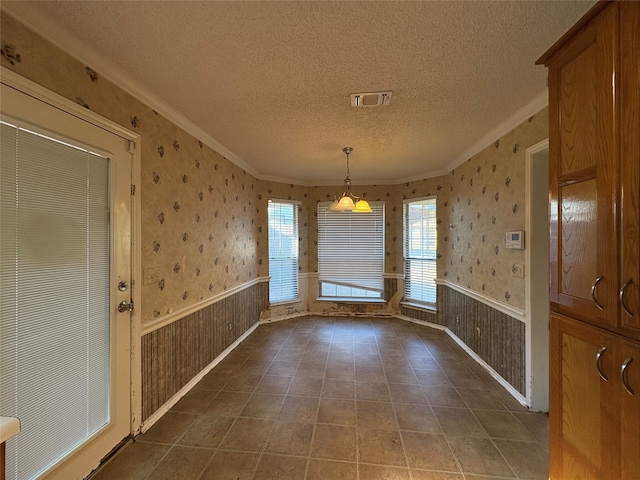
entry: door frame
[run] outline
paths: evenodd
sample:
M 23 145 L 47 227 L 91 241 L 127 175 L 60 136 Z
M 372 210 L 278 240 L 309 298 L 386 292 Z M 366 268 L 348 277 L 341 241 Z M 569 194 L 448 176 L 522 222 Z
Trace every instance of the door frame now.
M 136 306 L 131 314 L 130 353 L 131 384 L 130 389 L 131 417 L 129 422 L 130 426 L 130 433 L 134 435 L 140 431 L 142 407 L 141 392 L 142 383 L 141 372 L 141 316 L 140 312 L 142 280 L 141 255 L 141 202 L 139 188 L 141 176 L 141 136 L 104 117 L 0 65 L 0 82 L 39 100 L 122 138 L 129 141 L 129 151 L 132 155 L 131 178 L 132 189 L 131 204 L 131 298 Z
M 549 408 L 549 284 L 548 274 L 546 285 L 535 284 L 534 278 L 540 275 L 533 271 L 541 263 L 534 261 L 534 244 L 542 232 L 538 222 L 534 220 L 532 209 L 534 204 L 534 196 L 540 195 L 533 189 L 534 172 L 540 160 L 536 161 L 534 157 L 544 151 L 549 151 L 549 138 L 525 149 L 525 228 L 528 232 L 528 244 L 525 251 L 525 305 L 526 327 L 526 397 L 527 405 L 534 411 L 541 411 L 548 412 Z M 544 290 L 544 298 L 540 299 L 531 293 L 536 289 L 538 294 Z M 546 322 L 534 321 L 542 316 L 546 318 Z M 548 240 L 546 246 L 548 252 Z

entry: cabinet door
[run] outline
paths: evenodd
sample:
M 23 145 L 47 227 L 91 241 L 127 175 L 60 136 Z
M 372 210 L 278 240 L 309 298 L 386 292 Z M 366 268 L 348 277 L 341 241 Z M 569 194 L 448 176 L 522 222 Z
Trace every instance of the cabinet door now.
M 640 333 L 640 243 L 639 239 L 640 211 L 640 44 L 640 2 L 623 2 L 620 6 L 620 36 L 620 87 L 619 91 L 621 114 L 621 210 L 621 273 L 619 282 L 621 290 L 621 326 L 626 329 Z
M 613 82 L 617 79 L 618 45 L 618 4 L 610 4 L 555 54 L 549 62 L 550 146 L 551 242 L 551 287 L 550 296 L 552 309 L 590 321 L 614 326 L 617 322 L 618 298 L 616 209 L 618 156 L 618 124 Z
M 550 478 L 554 480 L 585 479 L 609 479 L 617 477 L 610 474 L 617 468 L 616 457 L 620 447 L 619 437 L 610 426 L 617 425 L 619 410 L 614 384 L 617 380 L 617 361 L 614 354 L 617 339 L 595 327 L 553 313 L 551 317 L 550 383 Z
M 625 480 L 637 480 L 640 476 L 640 344 L 621 339 L 619 351 L 620 369 L 620 411 L 621 421 L 620 425 L 621 437 L 621 473 L 618 478 Z

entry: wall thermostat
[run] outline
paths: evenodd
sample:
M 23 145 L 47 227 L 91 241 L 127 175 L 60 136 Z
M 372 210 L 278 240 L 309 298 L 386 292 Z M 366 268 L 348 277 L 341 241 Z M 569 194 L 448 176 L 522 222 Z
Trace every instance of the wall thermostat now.
M 524 231 L 512 231 L 506 233 L 505 240 L 505 247 L 509 249 L 523 249 L 524 243 Z

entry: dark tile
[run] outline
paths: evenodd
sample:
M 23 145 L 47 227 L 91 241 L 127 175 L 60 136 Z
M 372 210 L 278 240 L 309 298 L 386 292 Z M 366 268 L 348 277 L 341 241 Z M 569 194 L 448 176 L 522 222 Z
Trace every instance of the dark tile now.
M 352 461 L 356 461 L 356 431 L 355 427 L 321 424 L 317 423 L 311 449 L 311 457 L 316 458 L 320 458 L 333 460 Z
M 535 441 L 535 439 L 527 429 L 509 412 L 505 412 L 485 410 L 477 410 L 473 412 L 490 437 L 512 440 L 529 441 Z
M 323 397 L 334 398 L 355 399 L 355 382 L 346 380 L 336 380 L 325 378 L 321 395 Z
M 360 479 L 373 480 L 410 480 L 409 470 L 407 468 L 391 467 L 376 465 L 369 465 L 360 463 L 358 468 L 359 468 Z
M 452 384 L 449 378 L 444 372 L 437 370 L 428 370 L 414 369 L 414 372 L 420 385 L 424 387 L 451 387 Z
M 410 356 L 409 360 L 412 366 L 417 369 L 426 370 L 440 370 L 440 367 L 437 362 L 433 357 L 429 356 Z
M 334 352 L 332 347 L 329 353 L 327 361 L 328 364 L 335 364 L 340 365 L 344 364 L 349 365 L 353 365 L 355 361 L 354 353 Z
M 422 387 L 429 402 L 433 406 L 463 407 L 466 407 L 466 404 L 460 396 L 455 388 L 440 386 L 428 386 L 426 387 Z
M 239 415 L 243 408 L 246 402 L 250 397 L 252 393 L 244 392 L 231 392 L 222 390 L 218 394 L 204 411 L 203 413 L 209 415 L 232 417 Z
M 326 366 L 326 371 L 323 377 L 331 379 L 342 380 L 355 381 L 355 370 L 353 366 L 349 365 L 334 365 L 330 364 Z
M 447 472 L 459 472 L 455 458 L 448 445 L 444 435 L 432 434 L 417 432 L 402 432 L 402 437 L 409 465 L 410 468 L 439 470 Z
M 209 405 L 217 393 L 217 392 L 209 390 L 192 389 L 183 396 L 171 409 L 171 411 L 176 412 L 199 414 Z
M 412 385 L 417 385 L 418 383 L 417 379 L 410 367 L 385 367 L 386 380 L 390 383 L 396 383 Z
M 355 367 L 356 381 L 361 382 L 386 382 L 385 370 L 380 366 L 371 366 L 359 365 Z
M 149 480 L 190 480 L 199 477 L 214 453 L 213 449 L 193 448 L 178 446 L 174 446 L 149 476 L 145 478 Z
M 303 374 L 297 373 L 293 378 L 288 393 L 292 395 L 313 396 L 319 397 L 322 391 L 323 379 L 321 378 L 308 377 Z
M 298 367 L 298 362 L 273 361 L 267 370 L 265 375 L 272 375 L 289 376 L 291 377 L 295 374 Z
M 408 430 L 425 432 L 430 433 L 442 433 L 438 421 L 429 406 L 425 405 L 403 404 L 396 404 L 395 409 L 398 423 L 401 430 Z
M 225 417 L 209 415 L 200 415 L 197 419 L 184 434 L 179 441 L 180 445 L 200 447 L 215 448 L 218 446 L 233 423 L 234 419 L 231 417 Z
M 253 480 L 290 480 L 303 479 L 305 474 L 307 459 L 297 457 L 263 454 L 260 459 L 258 466 L 254 475 Z
M 516 441 L 500 440 L 495 440 L 494 442 L 508 463 L 519 478 L 547 480 L 549 475 L 549 455 L 541 446 L 536 443 L 529 443 Z
M 455 437 L 449 437 L 451 448 L 462 467 L 463 473 L 512 477 L 514 476 L 512 471 L 490 439 L 486 438 L 478 438 L 457 436 Z
M 221 390 L 224 386 L 233 375 L 232 373 L 223 373 L 218 371 L 214 369 L 205 375 L 194 387 L 194 389 Z
M 328 346 L 326 351 L 306 351 L 303 355 L 301 359 L 301 363 L 315 363 L 324 364 L 327 362 L 328 354 Z
M 390 394 L 386 383 L 382 382 L 364 382 L 356 381 L 356 398 L 359 400 L 366 400 L 386 402 L 390 402 Z
M 284 376 L 264 375 L 261 380 L 256 387 L 255 392 L 263 393 L 282 394 L 286 394 L 292 381 L 293 376 Z
M 358 464 L 339 461 L 334 461 L 315 459 L 311 458 L 309 463 L 306 480 L 358 480 L 357 465 Z
M 381 360 L 383 365 L 385 369 L 390 368 L 412 368 L 408 358 L 403 354 L 399 354 L 397 355 L 381 355 Z
M 487 436 L 486 432 L 469 409 L 465 408 L 452 408 L 431 406 L 442 428 L 443 432 L 449 436 Z
M 308 456 L 315 425 L 308 423 L 276 422 L 269 438 L 265 451 L 270 453 L 291 455 L 304 456 Z
M 358 445 L 358 461 L 366 463 L 396 466 L 407 466 L 406 460 L 399 431 L 394 430 L 372 429 L 359 428 L 357 437 Z
M 218 451 L 213 457 L 209 465 L 199 480 L 252 480 L 254 471 L 258 462 L 260 455 L 256 453 L 236 452 L 230 451 Z
M 453 371 L 451 369 L 447 370 L 447 375 L 452 383 L 455 387 L 464 388 L 471 388 L 480 389 L 487 388 L 483 381 L 478 378 L 473 372 L 469 371 L 464 372 L 460 371 Z
M 198 417 L 198 415 L 169 411 L 156 422 L 148 431 L 136 438 L 137 441 L 142 442 L 162 443 L 169 444 L 175 443 L 178 439 Z
M 306 351 L 302 348 L 298 348 L 296 349 L 283 349 L 279 351 L 276 355 L 273 360 L 279 362 L 293 362 L 297 364 L 302 358 Z
M 543 447 L 548 449 L 549 427 L 549 419 L 548 414 L 542 413 L 521 413 L 513 412 L 514 415 L 541 444 Z
M 381 366 L 382 366 L 380 354 L 376 353 L 355 353 L 355 365 Z
M 398 430 L 398 426 L 392 404 L 390 403 L 363 401 L 358 400 L 356 403 L 356 416 L 357 426 L 360 428 L 374 429 L 378 428 L 394 430 Z
M 220 446 L 221 449 L 261 452 L 266 444 L 269 435 L 274 422 L 269 420 L 239 417 L 229 431 Z
M 458 388 L 457 392 L 463 399 L 470 409 L 506 410 L 502 403 L 491 391 L 487 390 L 462 388 Z
M 283 422 L 292 422 L 315 423 L 318 409 L 319 398 L 315 397 L 307 397 L 287 395 L 280 411 L 277 417 L 278 421 Z
M 394 403 L 428 404 L 428 401 L 421 386 L 417 385 L 410 385 L 389 383 L 388 386 L 390 394 L 391 400 Z
M 411 469 L 412 480 L 465 480 L 462 474 L 449 473 L 445 472 L 440 472 L 423 470 Z M 482 480 L 493 480 L 490 478 L 485 478 Z M 470 479 L 470 477 L 466 477 L 466 479 Z
M 295 375 L 300 375 L 304 376 L 308 378 L 324 378 L 325 374 L 326 364 L 310 363 L 300 363 Z
M 113 479 L 124 480 L 137 480 L 144 478 L 152 472 L 160 461 L 167 453 L 171 449 L 171 445 L 160 445 L 135 441 L 129 443 L 120 449 L 113 458 L 99 468 L 96 473 L 91 478 L 95 480 L 109 480 Z
M 263 376 L 260 374 L 243 373 L 239 373 L 233 376 L 222 389 L 226 391 L 231 391 L 252 392 Z
M 284 400 L 284 395 L 274 395 L 270 394 L 254 393 L 249 399 L 242 411 L 241 411 L 240 416 L 266 419 L 275 419 L 280 410 Z
M 327 398 L 321 398 L 318 414 L 317 422 L 322 423 L 327 423 L 354 426 L 356 422 L 355 400 L 351 400 Z

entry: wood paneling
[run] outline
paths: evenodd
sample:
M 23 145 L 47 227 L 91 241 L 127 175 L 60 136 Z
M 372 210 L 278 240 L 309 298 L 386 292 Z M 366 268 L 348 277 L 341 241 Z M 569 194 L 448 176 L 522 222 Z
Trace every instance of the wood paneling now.
M 405 316 L 446 326 L 472 350 L 518 391 L 525 395 L 526 366 L 525 361 L 525 324 L 512 317 L 445 285 L 438 285 L 437 296 L 438 314 L 412 308 L 405 305 L 401 307 L 401 313 Z
M 525 395 L 526 364 L 525 359 L 525 324 L 510 316 L 451 288 L 446 288 L 446 326 L 470 348 L 502 377 L 519 392 Z
M 259 320 L 260 309 L 264 306 L 265 296 L 268 305 L 268 283 L 261 282 L 148 334 L 142 337 L 142 415 L 143 421 L 147 419 L 236 340 Z

